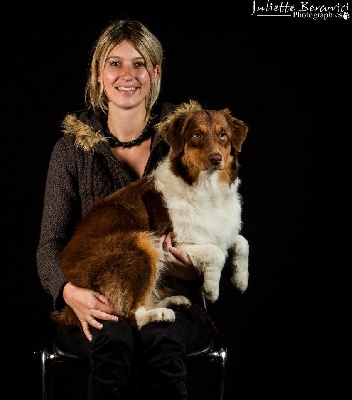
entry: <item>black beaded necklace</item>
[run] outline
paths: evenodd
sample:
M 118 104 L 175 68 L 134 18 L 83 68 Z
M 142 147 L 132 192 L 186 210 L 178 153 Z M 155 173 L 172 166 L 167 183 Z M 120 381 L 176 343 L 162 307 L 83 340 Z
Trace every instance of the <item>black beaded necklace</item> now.
M 135 139 L 131 140 L 132 141 L 123 142 L 119 140 L 114 136 L 112 135 L 107 126 L 107 123 L 104 127 L 104 136 L 108 139 L 110 147 L 122 147 L 127 148 L 132 147 L 138 145 L 147 139 L 152 135 L 152 130 L 148 129 L 149 123 L 149 121 L 143 130 L 140 136 Z

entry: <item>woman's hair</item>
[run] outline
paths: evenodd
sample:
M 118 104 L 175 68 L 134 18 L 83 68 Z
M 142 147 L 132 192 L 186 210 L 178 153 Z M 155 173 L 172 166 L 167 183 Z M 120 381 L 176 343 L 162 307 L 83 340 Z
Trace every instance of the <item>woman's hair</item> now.
M 146 107 L 147 115 L 149 115 L 152 107 L 156 101 L 159 95 L 161 87 L 161 77 L 163 57 L 163 49 L 161 44 L 157 38 L 140 22 L 136 20 L 118 20 L 113 22 L 103 30 L 93 46 L 89 74 L 85 90 L 85 101 L 88 107 L 90 107 L 96 112 L 100 110 L 106 113 L 108 109 L 108 99 L 104 91 L 103 84 L 98 81 L 98 76 L 102 76 L 104 67 L 109 54 L 118 44 L 125 40 L 132 42 L 138 51 L 143 57 L 146 63 L 147 69 L 150 72 L 156 65 L 160 65 L 160 71 L 155 80 L 152 84 L 146 98 Z

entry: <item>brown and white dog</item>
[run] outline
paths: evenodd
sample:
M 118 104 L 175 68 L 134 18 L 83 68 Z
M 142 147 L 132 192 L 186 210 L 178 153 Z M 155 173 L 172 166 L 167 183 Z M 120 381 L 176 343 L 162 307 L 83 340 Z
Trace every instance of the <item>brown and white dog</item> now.
M 233 267 L 231 281 L 241 292 L 245 291 L 248 285 L 248 242 L 241 234 L 241 198 L 238 192 L 238 154 L 249 129 L 244 122 L 232 116 L 229 109 L 217 110 L 204 110 L 196 100 L 178 106 L 174 112 L 156 126 L 171 149 L 166 159 L 158 165 L 152 174 L 136 181 L 95 204 L 89 214 L 78 225 L 70 241 L 61 253 L 60 266 L 67 280 L 78 286 L 92 289 L 104 294 L 117 310 L 123 310 L 132 324 L 139 328 L 151 321 L 174 321 L 175 315 L 172 306 L 190 306 L 190 301 L 182 295 L 176 295 L 164 285 L 165 254 L 160 245 L 161 236 L 172 230 L 176 245 L 189 255 L 194 265 L 203 275 L 203 287 L 206 298 L 213 303 L 218 299 L 220 278 L 227 256 L 231 253 Z M 60 323 L 79 325 L 79 321 L 71 308 L 67 305 L 59 312 L 54 312 L 52 316 Z

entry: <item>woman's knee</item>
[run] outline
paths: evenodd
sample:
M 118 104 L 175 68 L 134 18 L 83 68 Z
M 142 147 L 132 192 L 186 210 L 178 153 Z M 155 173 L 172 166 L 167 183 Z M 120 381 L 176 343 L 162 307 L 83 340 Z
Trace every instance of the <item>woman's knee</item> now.
M 91 346 L 92 344 L 92 350 L 96 350 L 98 348 L 107 347 L 111 349 L 116 349 L 116 351 L 121 351 L 122 348 L 129 349 L 130 351 L 134 351 L 136 346 L 136 333 L 134 328 L 123 318 L 119 318 L 118 322 L 106 321 L 100 321 L 103 325 L 103 329 L 92 329 L 93 340 Z
M 140 331 L 140 336 L 142 348 L 144 353 L 150 351 L 154 352 L 158 352 L 162 354 L 178 353 L 184 353 L 185 350 L 184 345 L 184 332 L 178 324 L 172 323 L 167 323 L 165 324 L 157 322 L 153 322 L 144 326 Z

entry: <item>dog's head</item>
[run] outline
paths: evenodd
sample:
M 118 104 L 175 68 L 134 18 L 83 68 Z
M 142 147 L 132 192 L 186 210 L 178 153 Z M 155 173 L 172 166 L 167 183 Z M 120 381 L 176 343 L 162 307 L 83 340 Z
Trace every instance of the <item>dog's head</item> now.
M 248 126 L 242 121 L 232 116 L 228 108 L 220 110 L 206 110 L 202 108 L 199 102 L 192 100 L 188 103 L 183 103 L 176 108 L 174 112 L 156 126 L 158 130 L 170 147 L 169 159 L 171 160 L 171 167 L 175 175 L 181 176 L 190 184 L 196 181 L 201 172 L 213 173 L 217 171 L 221 179 L 233 184 L 238 174 L 238 156 L 248 131 Z

